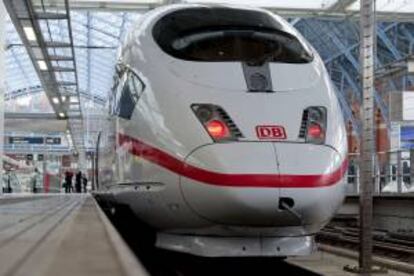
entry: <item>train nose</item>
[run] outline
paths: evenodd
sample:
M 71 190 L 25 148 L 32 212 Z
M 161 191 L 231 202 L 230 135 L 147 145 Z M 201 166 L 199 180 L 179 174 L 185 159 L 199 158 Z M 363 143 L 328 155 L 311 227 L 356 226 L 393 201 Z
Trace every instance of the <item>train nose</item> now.
M 343 185 L 334 185 L 341 182 L 343 175 L 340 156 L 331 148 L 325 146 L 292 144 L 286 143 L 273 143 L 247 142 L 245 143 L 227 143 L 207 145 L 196 150 L 186 158 L 184 173 L 181 177 L 180 182 L 185 199 L 192 209 L 201 217 L 220 224 L 262 226 L 297 226 L 317 221 L 322 222 L 326 220 L 333 214 L 343 192 Z
M 347 159 L 338 153 L 334 148 L 324 145 L 308 144 L 274 143 L 279 162 L 278 166 L 280 175 L 280 199 L 292 199 L 294 202 L 292 210 L 300 216 L 303 224 L 310 224 L 314 223 L 321 224 L 326 223 L 336 211 L 342 203 L 345 193 L 345 180 L 344 176 L 347 169 Z
M 275 225 L 279 223 L 277 213 L 280 189 L 275 187 L 278 177 L 278 173 L 275 150 L 271 143 L 248 142 L 250 143 L 228 143 L 207 145 L 198 149 L 186 158 L 185 172 L 180 181 L 184 197 L 189 205 L 198 215 L 212 221 L 223 224 Z

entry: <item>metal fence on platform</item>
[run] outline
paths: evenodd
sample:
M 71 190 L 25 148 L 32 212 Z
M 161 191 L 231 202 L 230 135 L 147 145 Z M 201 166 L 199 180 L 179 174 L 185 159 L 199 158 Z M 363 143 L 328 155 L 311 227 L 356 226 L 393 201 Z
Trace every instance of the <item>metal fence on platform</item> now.
M 375 159 L 376 163 L 374 170 L 375 183 L 374 184 L 374 194 L 393 193 L 414 193 L 414 151 L 406 150 L 399 150 L 397 151 L 383 152 L 378 154 Z M 352 195 L 359 194 L 360 190 L 360 161 L 359 154 L 349 154 L 349 163 L 347 175 L 347 194 Z

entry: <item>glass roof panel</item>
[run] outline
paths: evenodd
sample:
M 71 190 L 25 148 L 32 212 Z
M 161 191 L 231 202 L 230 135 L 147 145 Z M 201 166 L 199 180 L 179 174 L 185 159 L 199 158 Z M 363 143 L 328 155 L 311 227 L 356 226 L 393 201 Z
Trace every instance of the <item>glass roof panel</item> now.
M 80 91 L 106 99 L 111 88 L 114 68 L 117 58 L 118 48 L 128 27 L 130 26 L 132 21 L 140 15 L 134 13 L 130 14 L 119 12 L 96 12 L 78 11 L 71 13 L 72 23 L 72 29 L 74 33 L 76 62 Z
M 6 47 L 5 55 L 6 77 L 6 93 L 26 88 L 32 86 L 40 85 L 40 80 L 39 80 L 32 64 L 31 60 L 24 47 L 14 27 L 9 18 L 6 18 L 6 35 L 5 39 Z
M 45 93 L 42 91 L 34 91 L 29 94 L 18 97 L 5 102 L 5 108 L 6 112 L 13 112 L 30 113 L 34 112 L 47 113 L 53 113 L 53 110 L 49 103 Z
M 400 13 L 413 13 L 414 11 L 414 1 L 410 0 L 376 0 L 376 7 L 377 11 L 381 12 Z M 360 8 L 360 1 L 358 0 L 348 8 L 351 10 L 359 10 Z

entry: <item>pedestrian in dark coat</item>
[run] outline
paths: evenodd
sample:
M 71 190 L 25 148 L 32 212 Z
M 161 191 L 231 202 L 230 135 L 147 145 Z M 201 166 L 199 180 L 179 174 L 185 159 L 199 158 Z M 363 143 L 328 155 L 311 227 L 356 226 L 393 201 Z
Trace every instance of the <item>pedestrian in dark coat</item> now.
M 70 193 L 73 191 L 72 184 L 73 173 L 70 171 L 66 171 L 65 174 L 65 192 Z
M 81 193 L 81 188 L 82 174 L 80 170 L 76 175 L 75 189 L 76 193 Z
M 84 173 L 82 177 L 83 191 L 85 193 L 87 193 L 87 183 L 88 181 L 85 174 Z

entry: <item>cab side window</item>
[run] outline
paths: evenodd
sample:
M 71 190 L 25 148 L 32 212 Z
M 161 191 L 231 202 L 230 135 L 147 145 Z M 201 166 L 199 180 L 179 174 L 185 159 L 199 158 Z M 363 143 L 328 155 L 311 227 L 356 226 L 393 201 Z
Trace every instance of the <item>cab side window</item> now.
M 114 104 L 112 110 L 112 114 L 128 120 L 130 119 L 133 113 L 136 104 L 145 88 L 144 84 L 138 76 L 127 68 L 123 73 L 114 89 Z

